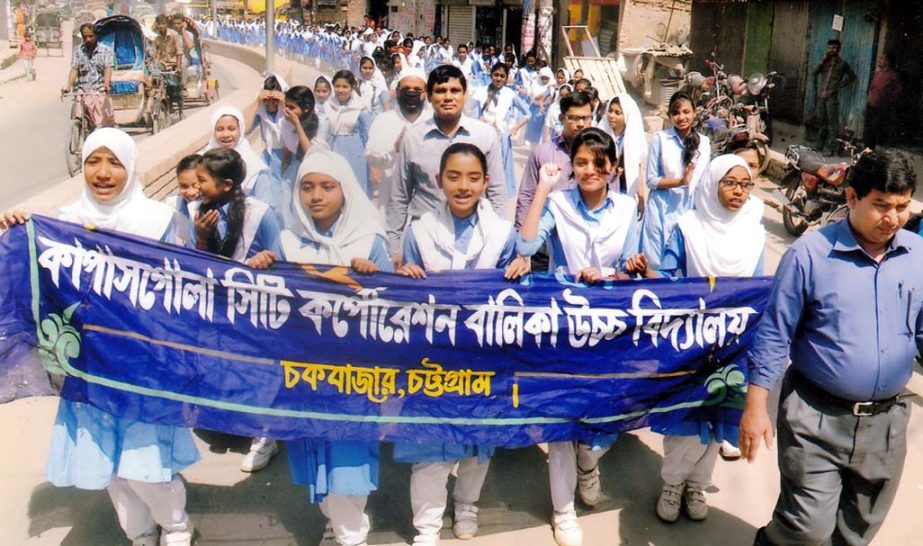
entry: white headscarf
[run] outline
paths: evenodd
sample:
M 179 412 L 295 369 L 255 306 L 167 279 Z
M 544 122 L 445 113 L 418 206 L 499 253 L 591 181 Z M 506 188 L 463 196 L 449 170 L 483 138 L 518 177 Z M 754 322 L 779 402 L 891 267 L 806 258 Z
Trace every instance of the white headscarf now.
M 287 92 L 290 87 L 286 81 L 282 77 L 282 76 L 274 72 L 269 75 L 275 77 L 280 86 L 283 93 Z
M 538 98 L 544 95 L 554 88 L 556 84 L 554 72 L 547 66 L 540 69 L 537 76 L 533 79 L 530 92 L 530 96 L 533 98 Z M 548 77 L 550 81 L 546 84 L 542 82 L 542 78 Z
M 339 100 L 334 94 L 324 103 L 324 110 L 327 118 L 330 124 L 330 135 L 343 136 L 352 134 L 358 121 L 360 115 L 367 107 L 364 101 L 353 90 L 346 104 L 341 104 Z
M 363 56 L 360 60 L 360 67 L 362 63 L 367 60 L 373 64 L 373 74 L 368 78 L 364 77 L 360 68 L 358 77 L 358 86 L 360 98 L 367 108 L 373 108 L 378 106 L 379 97 L 382 92 L 387 92 L 388 88 L 387 82 L 383 74 L 372 57 L 368 56 Z
M 608 119 L 608 111 L 613 101 L 618 100 L 622 110 L 625 122 L 625 126 L 622 137 L 622 167 L 625 172 L 627 195 L 634 197 L 637 196 L 640 184 L 640 166 L 647 151 L 647 143 L 644 130 L 643 121 L 639 107 L 632 97 L 626 93 L 621 93 L 612 98 L 607 105 L 606 114 L 596 125 L 614 138 L 616 137 Z
M 269 169 L 263 160 L 251 147 L 246 138 L 246 127 L 243 114 L 238 108 L 227 106 L 217 109 L 211 119 L 212 134 L 206 150 L 218 149 L 222 147 L 215 137 L 214 128 L 222 117 L 231 116 L 237 119 L 239 127 L 239 137 L 234 149 L 240 154 L 246 165 L 246 177 L 240 186 L 246 195 L 252 195 L 257 178 L 262 173 L 270 173 Z
M 555 83 L 558 88 L 569 83 L 572 78 L 570 71 L 567 68 L 561 67 L 555 70 Z M 557 85 L 556 76 L 558 72 L 563 72 L 565 77 L 564 84 Z
M 86 161 L 93 152 L 104 147 L 111 151 L 127 171 L 127 179 L 120 193 L 106 203 L 99 202 L 86 184 L 80 199 L 72 204 L 61 208 L 59 216 L 61 220 L 93 226 L 156 240 L 160 240 L 167 230 L 174 217 L 174 211 L 167 205 L 153 201 L 144 196 L 136 171 L 137 149 L 135 143 L 131 137 L 122 131 L 114 128 L 100 128 L 91 133 L 84 143 L 82 151 L 82 164 Z
M 764 250 L 765 242 L 765 230 L 762 222 L 764 210 L 763 202 L 751 194 L 738 212 L 731 212 L 720 203 L 718 195 L 720 181 L 732 168 L 741 167 L 747 171 L 748 176 L 752 181 L 752 175 L 745 161 L 736 155 L 729 154 L 716 157 L 709 165 L 706 173 L 695 191 L 695 208 L 683 214 L 677 222 L 682 231 L 685 243 L 687 275 L 692 276 L 714 276 L 745 277 L 752 276 Z
M 379 213 L 369 200 L 354 174 L 352 168 L 344 157 L 334 152 L 325 150 L 307 155 L 297 172 L 292 194 L 292 209 L 294 213 L 294 220 L 282 234 L 283 249 L 288 261 L 336 265 L 349 265 L 353 258 L 368 259 L 377 235 L 383 236 L 384 231 L 378 220 Z M 323 236 L 317 229 L 309 212 L 305 211 L 300 195 L 300 183 L 304 176 L 311 173 L 324 174 L 339 182 L 344 198 L 344 202 L 338 218 L 331 228 L 332 237 Z M 318 243 L 321 248 L 315 248 L 311 245 L 302 247 L 299 237 Z
M 333 86 L 331 80 L 327 76 L 321 75 L 316 78 L 313 86 L 311 90 L 315 97 L 316 101 L 316 106 L 315 111 L 321 116 L 327 114 L 323 110 L 324 105 L 329 101 L 333 93 Z M 330 94 L 328 94 L 328 98 L 323 101 L 317 99 L 316 91 L 317 84 L 321 81 L 326 82 L 330 90 Z

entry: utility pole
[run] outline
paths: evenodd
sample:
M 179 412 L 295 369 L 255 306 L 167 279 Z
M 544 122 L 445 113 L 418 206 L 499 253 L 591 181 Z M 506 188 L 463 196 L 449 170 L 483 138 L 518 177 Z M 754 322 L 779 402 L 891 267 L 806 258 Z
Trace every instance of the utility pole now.
M 275 32 L 274 25 L 275 19 L 274 0 L 266 0 L 265 25 L 266 25 L 265 38 L 265 46 L 266 72 L 267 76 L 274 72 L 274 38 Z
M 538 9 L 538 37 L 536 51 L 539 57 L 544 60 L 550 62 L 552 59 L 552 42 L 554 30 L 553 27 L 553 4 L 552 0 L 539 0 Z

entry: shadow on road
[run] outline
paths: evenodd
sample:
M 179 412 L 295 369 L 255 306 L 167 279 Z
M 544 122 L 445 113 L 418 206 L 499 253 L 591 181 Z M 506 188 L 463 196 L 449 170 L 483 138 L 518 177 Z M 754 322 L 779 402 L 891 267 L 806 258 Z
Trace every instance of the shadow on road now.
M 291 484 L 284 448 L 278 457 L 264 470 L 230 486 L 187 483 L 188 508 L 202 546 L 258 544 L 312 546 L 319 542 L 325 524 L 318 508 L 309 504 L 307 490 Z M 602 497 L 595 510 L 579 509 L 581 515 L 620 509 L 618 535 L 620 544 L 681 544 L 693 539 L 696 544 L 740 544 L 740 537 L 752 536 L 756 529 L 734 516 L 713 508 L 706 522 L 698 523 L 682 519 L 674 525 L 661 524 L 652 509 L 659 493 L 661 456 L 632 434 L 623 435 L 601 462 Z M 550 519 L 551 511 L 546 456 L 538 447 L 497 451 L 480 501 L 480 536 L 484 537 L 503 532 L 546 526 L 551 539 Z M 56 488 L 46 483 L 33 490 L 29 506 L 30 536 L 36 536 L 55 528 L 71 528 L 61 545 L 76 546 L 126 543 L 106 492 Z M 391 447 L 383 446 L 380 490 L 369 498 L 368 510 L 372 523 L 371 544 L 410 542 L 413 536 L 409 498 L 410 465 L 391 463 Z M 247 440 L 204 436 L 204 440 L 233 461 L 228 463 L 229 472 L 238 462 Z M 451 539 L 451 499 L 442 536 Z M 221 452 L 221 443 L 229 445 Z

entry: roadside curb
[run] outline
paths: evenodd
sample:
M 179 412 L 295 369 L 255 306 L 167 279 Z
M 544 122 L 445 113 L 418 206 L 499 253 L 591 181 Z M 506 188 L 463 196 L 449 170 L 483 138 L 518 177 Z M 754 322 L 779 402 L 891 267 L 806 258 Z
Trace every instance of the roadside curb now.
M 183 157 L 201 150 L 208 142 L 211 130 L 209 120 L 217 109 L 226 106 L 233 106 L 245 111 L 254 102 L 256 92 L 262 82 L 262 76 L 254 66 L 257 61 L 253 56 L 259 54 L 245 48 L 224 44 L 220 55 L 209 48 L 216 55 L 248 65 L 254 72 L 239 86 L 238 90 L 206 108 L 199 109 L 178 123 L 138 144 L 138 175 L 145 194 L 160 201 L 175 189 L 175 178 L 170 176 L 178 161 Z M 17 204 L 14 208 L 32 213 L 55 217 L 60 207 L 79 199 L 84 185 L 83 175 L 78 174 Z

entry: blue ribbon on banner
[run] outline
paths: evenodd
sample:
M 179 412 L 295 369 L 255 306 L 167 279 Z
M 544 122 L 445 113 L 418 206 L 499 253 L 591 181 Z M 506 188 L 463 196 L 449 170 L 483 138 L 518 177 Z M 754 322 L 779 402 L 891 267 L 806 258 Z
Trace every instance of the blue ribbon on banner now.
M 65 375 L 62 397 L 89 403 L 116 416 L 147 422 L 212 429 L 245 436 L 310 437 L 334 440 L 436 441 L 513 447 L 569 439 L 591 442 L 603 436 L 647 426 L 662 429 L 693 426 L 736 427 L 745 398 L 746 372 L 744 357 L 768 298 L 771 278 L 614 281 L 589 287 L 562 276 L 531 275 L 518 282 L 505 281 L 499 271 L 465 271 L 431 274 L 423 281 L 386 274 L 358 276 L 348 268 L 284 263 L 260 271 L 201 252 L 34 216 L 26 225 L 8 231 L 0 244 L 0 400 L 45 393 L 28 346 L 37 348 L 46 372 Z

